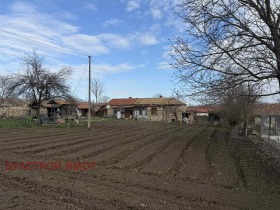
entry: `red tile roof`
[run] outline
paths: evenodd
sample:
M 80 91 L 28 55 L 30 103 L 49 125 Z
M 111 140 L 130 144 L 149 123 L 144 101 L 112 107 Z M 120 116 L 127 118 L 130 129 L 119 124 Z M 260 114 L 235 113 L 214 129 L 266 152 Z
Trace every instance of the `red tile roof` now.
M 184 103 L 176 99 L 172 98 L 124 98 L 122 99 L 112 99 L 109 103 L 109 105 L 114 106 L 127 106 L 152 105 L 184 105 Z
M 212 106 L 204 107 L 199 106 L 197 107 L 186 107 L 185 111 L 191 113 L 203 113 L 216 112 L 220 110 L 220 107 L 216 106 Z
M 60 105 L 68 104 L 72 104 L 71 103 L 69 100 L 59 99 L 60 100 L 55 100 L 56 103 Z
M 52 104 L 56 104 L 60 106 L 63 105 L 75 104 L 79 107 L 77 108 L 84 109 L 88 108 L 88 102 L 77 102 L 61 99 L 57 99 L 59 100 L 53 100 L 47 101 L 47 100 L 42 102 L 42 105 L 45 107 L 52 107 Z
M 278 104 L 258 104 L 255 109 L 255 115 L 280 115 L 280 104 L 276 103 Z
M 134 105 L 136 103 L 136 99 L 134 98 L 125 98 L 121 99 L 111 99 L 109 103 L 109 105 L 113 106 L 124 105 Z
M 184 105 L 184 103 L 176 99 L 172 98 L 167 98 L 161 97 L 163 98 L 138 98 L 136 102 L 137 105 Z
M 78 108 L 83 109 L 88 109 L 88 102 L 82 102 L 78 103 Z

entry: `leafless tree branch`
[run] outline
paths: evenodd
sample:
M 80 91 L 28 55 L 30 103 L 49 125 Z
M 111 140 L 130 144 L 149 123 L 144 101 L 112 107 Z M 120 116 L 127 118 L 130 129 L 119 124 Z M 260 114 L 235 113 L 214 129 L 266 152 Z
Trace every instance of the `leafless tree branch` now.
M 180 85 L 179 90 L 182 88 L 186 95 L 201 95 L 209 93 L 218 88 L 223 89 L 234 88 L 235 85 L 250 84 L 254 87 L 262 87 L 266 89 L 264 92 L 258 93 L 262 96 L 270 95 L 279 93 L 280 75 L 280 8 L 278 0 L 266 0 L 262 1 L 256 0 L 181 0 L 176 9 L 176 13 L 183 21 L 186 26 L 186 38 L 176 37 L 171 43 L 172 48 L 171 55 L 174 61 L 173 66 L 176 70 L 174 77 Z M 278 84 L 277 90 L 268 91 L 266 87 L 272 84 Z

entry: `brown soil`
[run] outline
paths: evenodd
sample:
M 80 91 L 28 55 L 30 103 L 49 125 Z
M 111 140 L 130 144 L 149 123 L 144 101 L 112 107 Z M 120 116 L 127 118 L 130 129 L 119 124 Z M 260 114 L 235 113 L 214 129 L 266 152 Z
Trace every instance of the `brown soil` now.
M 201 127 L 173 124 L 138 122 L 120 122 L 104 122 L 94 123 L 92 130 L 78 128 L 0 129 L 0 209 L 165 209 L 280 209 L 280 164 L 278 151 L 263 143 L 256 143 L 236 137 L 229 138 L 225 129 L 214 127 Z M 12 162 L 50 162 L 59 161 L 63 164 L 68 161 L 96 162 L 95 170 L 67 170 L 63 167 L 59 170 L 6 170 L 5 161 Z

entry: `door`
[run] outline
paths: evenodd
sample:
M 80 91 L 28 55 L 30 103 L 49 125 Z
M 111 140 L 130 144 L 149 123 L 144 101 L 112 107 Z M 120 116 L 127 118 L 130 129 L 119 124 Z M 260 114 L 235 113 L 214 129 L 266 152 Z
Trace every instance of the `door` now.
M 132 110 L 125 110 L 125 118 L 128 119 L 132 118 Z

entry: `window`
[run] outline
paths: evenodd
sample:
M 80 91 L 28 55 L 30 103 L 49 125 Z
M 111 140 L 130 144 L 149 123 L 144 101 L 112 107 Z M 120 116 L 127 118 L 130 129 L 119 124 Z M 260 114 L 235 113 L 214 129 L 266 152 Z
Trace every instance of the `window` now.
M 157 115 L 157 108 L 156 107 L 151 109 L 151 114 L 153 115 Z
M 141 108 L 139 111 L 139 115 L 143 115 L 143 110 Z

